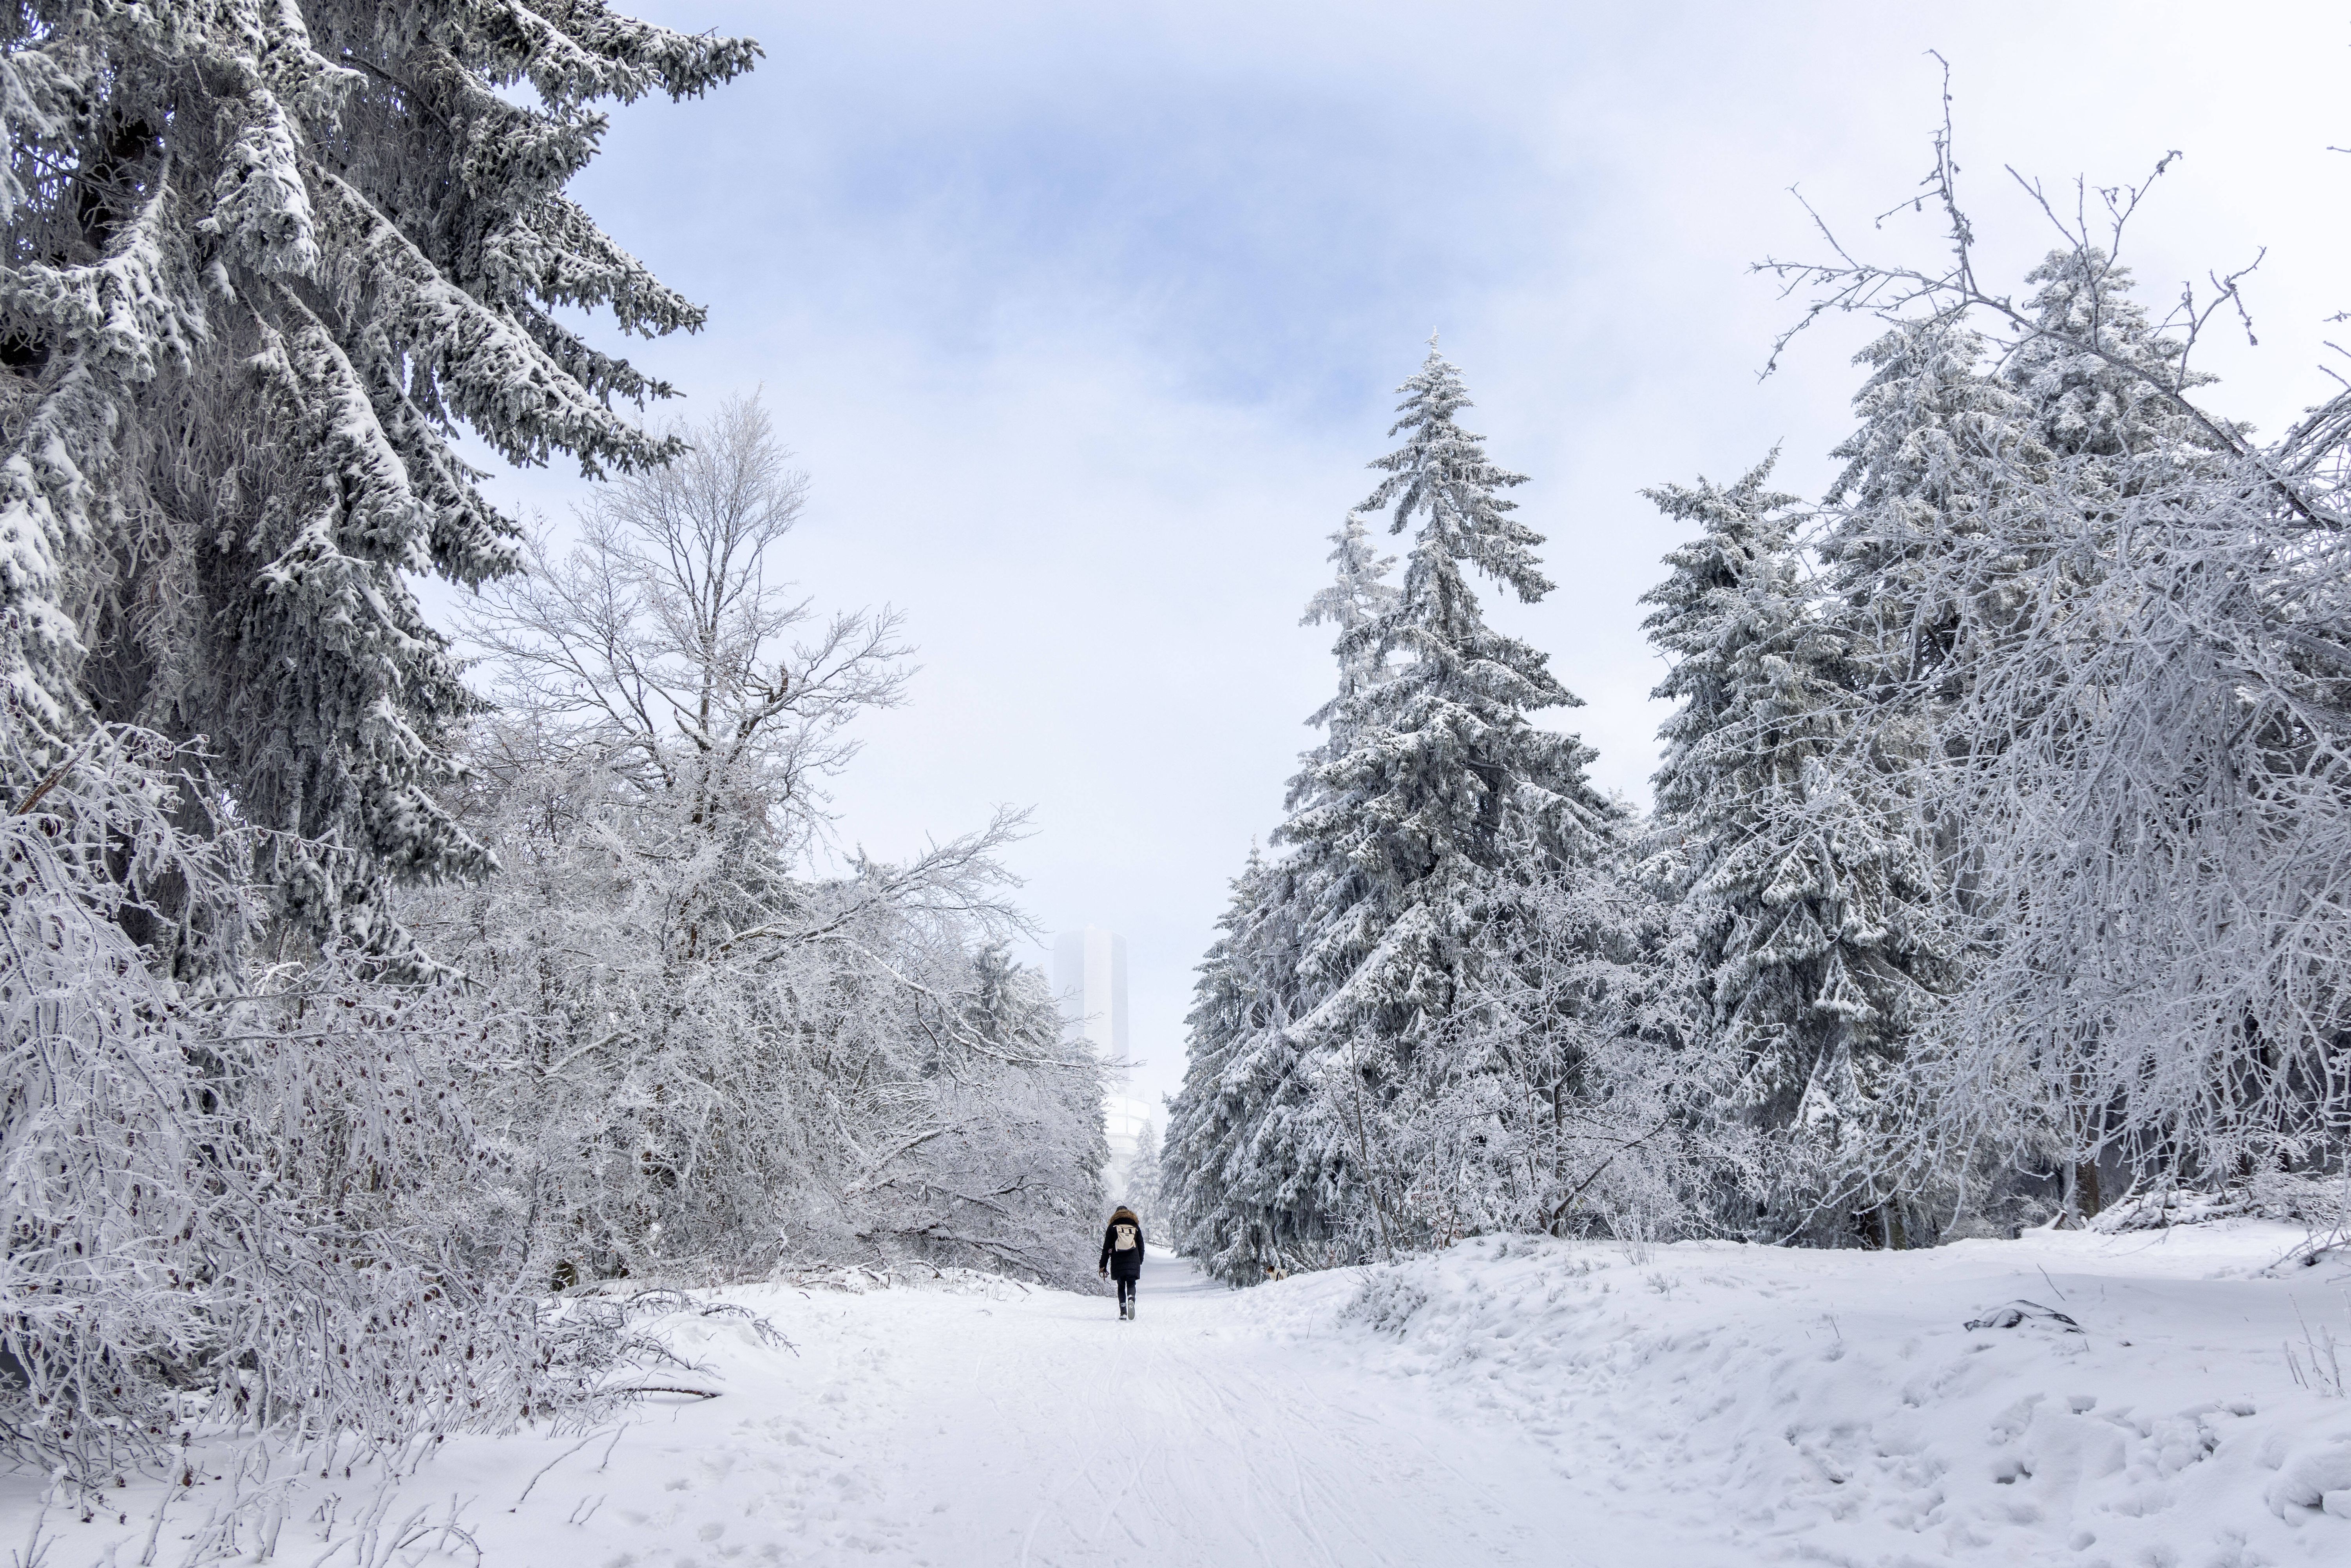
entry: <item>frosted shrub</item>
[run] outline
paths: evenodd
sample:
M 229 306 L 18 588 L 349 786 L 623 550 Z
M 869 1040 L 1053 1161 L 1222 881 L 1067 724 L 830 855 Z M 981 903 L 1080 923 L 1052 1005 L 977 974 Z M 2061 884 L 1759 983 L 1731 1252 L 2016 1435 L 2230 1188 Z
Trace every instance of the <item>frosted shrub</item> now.
M 477 1086 L 480 1034 L 437 988 L 388 985 L 338 954 L 294 969 L 265 969 L 236 962 L 237 946 L 261 909 L 245 877 L 251 836 L 192 791 L 193 759 L 150 733 L 120 727 L 91 730 L 66 762 L 37 776 L 24 768 L 26 737 L 9 727 L 11 811 L 0 823 L 0 1023 L 5 1023 L 0 1157 L 10 1238 L 0 1289 L 0 1338 L 17 1375 L 1 1396 L 9 1442 L 26 1458 L 89 1480 L 153 1458 L 188 1432 L 223 1427 L 352 1435 L 391 1447 L 422 1432 L 507 1427 L 579 1391 L 550 1372 L 537 1333 L 535 1305 L 469 1233 L 467 1193 L 500 1182 L 499 1162 L 474 1135 L 462 1106 Z M 175 951 L 185 975 L 162 973 L 157 955 Z

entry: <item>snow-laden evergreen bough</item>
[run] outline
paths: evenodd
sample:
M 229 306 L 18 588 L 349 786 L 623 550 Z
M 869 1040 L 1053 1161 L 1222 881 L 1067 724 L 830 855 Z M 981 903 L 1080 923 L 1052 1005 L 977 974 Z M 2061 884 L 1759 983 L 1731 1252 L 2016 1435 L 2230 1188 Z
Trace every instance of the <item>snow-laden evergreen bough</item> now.
M 1731 485 L 1665 486 L 1647 493 L 1664 514 L 1703 531 L 1666 558 L 1673 573 L 1647 595 L 1649 636 L 1673 666 L 1652 695 L 1680 705 L 1659 731 L 1666 748 L 1650 831 L 1673 842 L 1680 866 L 1670 897 L 1695 983 L 1693 1029 L 1726 1058 L 1732 1077 L 1714 1086 L 1721 1115 L 1771 1135 L 1765 1228 L 1799 1232 L 1859 1209 L 1889 1242 L 1905 1230 L 1900 1200 L 1908 1189 L 1888 1103 L 1917 1013 L 1934 1004 L 1951 955 L 1922 814 L 1906 791 L 1917 782 L 1908 756 L 1884 758 L 1855 743 L 1853 706 L 1866 679 L 1836 624 L 1823 617 L 1795 556 L 1796 497 L 1766 489 L 1771 459 Z
M 513 528 L 486 504 L 449 440 L 458 422 L 511 462 L 574 458 L 594 474 L 669 456 L 610 405 L 667 391 L 558 322 L 558 307 L 604 308 L 626 330 L 653 334 L 697 326 L 702 315 L 605 236 L 562 189 L 592 156 L 605 123 L 598 100 L 695 95 L 748 68 L 758 51 L 748 40 L 678 34 L 615 16 L 599 2 L 28 4 L 12 10 L 0 56 L 0 120 L 8 137 L 0 202 L 8 244 L 0 274 L 0 685 L 57 755 L 93 719 L 141 725 L 178 739 L 201 734 L 244 819 L 272 831 L 260 862 L 287 913 L 311 930 L 384 949 L 399 942 L 381 911 L 384 880 L 478 873 L 486 857 L 434 800 L 448 727 L 471 707 L 443 640 L 422 619 L 404 573 L 478 584 L 514 568 Z

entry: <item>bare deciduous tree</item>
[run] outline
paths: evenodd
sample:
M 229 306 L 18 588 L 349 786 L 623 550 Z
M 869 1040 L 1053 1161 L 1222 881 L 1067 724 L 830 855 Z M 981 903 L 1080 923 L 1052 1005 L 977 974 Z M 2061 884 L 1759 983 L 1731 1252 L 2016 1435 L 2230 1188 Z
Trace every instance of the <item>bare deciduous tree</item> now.
M 525 577 L 487 590 L 469 628 L 491 661 L 505 712 L 475 734 L 480 780 L 465 810 L 510 869 L 493 883 L 421 894 L 412 913 L 486 988 L 517 1045 L 500 1123 L 528 1174 L 528 1249 L 549 1271 L 743 1270 L 783 1259 L 911 1252 L 1051 1277 L 1074 1274 L 1102 1162 L 1098 1066 L 1061 1040 L 1059 1017 L 1039 977 L 1007 965 L 994 944 L 1024 926 L 998 855 L 1021 831 L 1017 812 L 893 864 L 854 852 L 837 863 L 826 789 L 854 755 L 853 720 L 903 698 L 906 653 L 889 612 L 819 616 L 781 580 L 781 558 L 808 492 L 756 401 L 736 401 L 704 427 L 674 432 L 689 450 L 675 465 L 622 478 L 580 510 L 579 544 L 559 557 L 542 530 Z

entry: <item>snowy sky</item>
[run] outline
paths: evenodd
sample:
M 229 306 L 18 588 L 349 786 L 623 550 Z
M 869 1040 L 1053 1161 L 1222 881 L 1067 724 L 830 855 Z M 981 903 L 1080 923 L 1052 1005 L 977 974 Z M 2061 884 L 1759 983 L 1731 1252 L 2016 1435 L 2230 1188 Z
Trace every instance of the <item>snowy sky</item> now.
M 2351 305 L 2343 77 L 2351 23 L 2322 5 L 1976 4 L 1966 6 L 1170 3 L 842 5 L 635 0 L 639 16 L 758 37 L 767 63 L 704 102 L 618 111 L 604 155 L 573 187 L 610 231 L 713 313 L 705 333 L 628 350 L 685 392 L 684 413 L 758 388 L 816 484 L 790 570 L 822 606 L 897 605 L 923 652 L 912 704 L 876 719 L 839 798 L 843 838 L 885 856 L 978 825 L 998 801 L 1033 807 L 1036 831 L 1015 859 L 1042 932 L 1094 922 L 1128 936 L 1137 1091 L 1155 1101 L 1178 1082 L 1191 973 L 1251 838 L 1265 831 L 1332 674 L 1325 634 L 1296 626 L 1335 525 L 1368 491 L 1395 397 L 1433 328 L 1467 374 L 1496 458 L 1534 476 L 1517 497 L 1548 539 L 1553 596 L 1494 618 L 1541 645 L 1588 706 L 1560 718 L 1599 747 L 1601 782 L 1645 800 L 1659 714 L 1636 601 L 1676 538 L 1635 492 L 1658 481 L 1733 477 L 1778 443 L 1788 488 L 1816 494 L 1831 473 L 1864 327 L 1838 322 L 1802 340 L 1774 378 L 1756 375 L 1794 310 L 1747 263 L 1821 251 L 1792 184 L 1860 248 L 1928 257 L 1930 218 L 1872 219 L 1912 193 L 1939 115 L 1938 48 L 1952 62 L 1962 162 L 1994 269 L 2018 276 L 2050 241 L 2002 165 L 2057 187 L 2140 180 L 2167 150 L 2181 149 L 2125 245 L 2152 298 L 2269 252 L 2250 289 L 2262 346 L 2223 334 L 2202 353 L 2228 411 L 2273 430 L 2322 393 L 2326 318 Z M 498 480 L 501 501 L 560 512 L 577 479 L 539 472 Z

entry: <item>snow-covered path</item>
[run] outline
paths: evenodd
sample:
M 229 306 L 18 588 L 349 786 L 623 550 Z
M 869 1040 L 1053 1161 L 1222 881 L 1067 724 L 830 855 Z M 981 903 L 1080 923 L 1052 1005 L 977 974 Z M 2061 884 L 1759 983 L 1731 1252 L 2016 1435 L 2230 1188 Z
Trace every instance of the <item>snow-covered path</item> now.
M 623 1504 L 605 1516 L 609 1557 L 669 1564 L 683 1539 L 752 1545 L 757 1560 L 1021 1565 L 1342 1565 L 1623 1562 L 1615 1552 L 1585 1555 L 1592 1531 L 1551 1463 L 1502 1428 L 1471 1427 L 1430 1409 L 1408 1389 L 1331 1363 L 1237 1321 L 1237 1297 L 1172 1258 L 1148 1262 L 1137 1320 L 1122 1324 L 1108 1300 L 1042 1291 L 991 1299 L 904 1291 L 799 1301 L 788 1317 L 805 1329 L 813 1312 L 825 1325 L 755 1389 L 741 1359 L 729 1357 L 730 1395 L 631 1436 L 636 1469 L 667 1469 L 653 1508 Z

